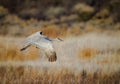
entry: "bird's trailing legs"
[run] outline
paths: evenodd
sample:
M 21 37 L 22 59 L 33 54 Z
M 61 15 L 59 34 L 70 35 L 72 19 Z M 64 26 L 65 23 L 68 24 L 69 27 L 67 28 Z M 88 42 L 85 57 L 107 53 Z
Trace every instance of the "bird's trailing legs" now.
M 57 60 L 57 57 L 55 52 L 51 52 L 51 54 L 46 53 L 46 55 L 48 59 L 48 61 L 53 62 Z

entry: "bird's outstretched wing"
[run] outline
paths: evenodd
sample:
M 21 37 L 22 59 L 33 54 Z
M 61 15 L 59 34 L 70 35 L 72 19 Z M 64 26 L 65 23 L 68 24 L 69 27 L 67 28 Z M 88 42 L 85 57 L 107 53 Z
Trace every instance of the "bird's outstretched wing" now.
M 37 32 L 29 36 L 25 39 L 24 46 L 26 46 L 19 50 L 22 51 L 26 49 L 31 45 L 32 45 L 36 47 L 37 47 L 38 41 L 40 41 L 42 36 L 39 32 Z

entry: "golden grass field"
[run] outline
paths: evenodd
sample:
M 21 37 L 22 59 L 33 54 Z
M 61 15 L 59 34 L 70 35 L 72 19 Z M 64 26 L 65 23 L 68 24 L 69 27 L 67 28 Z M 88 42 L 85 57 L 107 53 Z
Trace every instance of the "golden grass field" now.
M 91 33 L 83 34 L 79 36 L 74 36 L 66 38 L 62 38 L 65 40 L 62 42 L 54 42 L 54 47 L 57 53 L 57 58 L 58 58 L 56 62 L 48 62 L 48 61 L 43 55 L 42 50 L 39 50 L 32 46 L 27 50 L 23 52 L 20 52 L 19 49 L 23 46 L 25 38 L 21 37 L 0 37 L 0 84 L 120 84 L 120 34 L 118 33 L 96 33 L 95 32 Z M 46 31 L 48 35 L 50 34 Z

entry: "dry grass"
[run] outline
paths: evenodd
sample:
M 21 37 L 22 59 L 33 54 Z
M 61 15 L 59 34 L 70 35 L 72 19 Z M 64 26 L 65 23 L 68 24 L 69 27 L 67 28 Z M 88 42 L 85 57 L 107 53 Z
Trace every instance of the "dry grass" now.
M 57 42 L 53 43 L 58 57 L 57 61 L 51 63 L 46 59 L 39 57 L 39 54 L 42 55 L 36 48 L 32 46 L 31 48 L 24 52 L 20 52 L 19 50 L 22 45 L 22 40 L 23 42 L 24 38 L 16 38 L 0 37 L 0 83 L 5 84 L 3 83 L 8 84 L 19 83 L 19 84 L 26 83 L 30 83 L 34 84 L 38 83 L 47 84 L 57 84 L 55 83 L 64 84 L 71 84 L 69 83 L 82 84 L 119 84 L 120 82 L 119 78 L 120 74 L 120 51 L 119 34 L 114 35 L 100 34 L 93 33 L 91 34 L 87 34 L 76 37 L 71 37 L 67 38 L 62 42 Z
M 93 48 L 86 48 L 81 50 L 80 48 L 78 55 L 80 59 L 90 59 L 98 54 L 98 50 Z
M 86 72 L 86 71 L 81 72 L 76 75 L 72 72 L 68 71 L 70 70 L 63 69 L 63 70 L 56 73 L 56 72 L 51 73 L 48 71 L 43 72 L 38 69 L 36 71 L 36 68 L 30 67 L 23 67 L 25 66 L 15 67 L 10 66 L 8 67 L 0 67 L 0 73 L 1 71 L 0 75 L 1 75 L 4 77 L 0 77 L 0 81 L 1 79 L 0 83 L 11 84 L 15 83 L 20 84 L 26 83 L 29 84 L 56 84 L 56 83 L 61 84 L 67 84 L 65 83 L 69 84 L 73 83 L 78 84 L 95 84 L 93 83 L 98 84 L 100 83 L 105 84 L 113 84 L 117 83 L 118 84 L 120 83 L 119 78 L 119 77 L 118 73 L 115 74 L 110 76 L 110 77 L 108 76 L 100 77 L 100 74 L 98 73 L 94 73 L 94 76 L 89 76 Z

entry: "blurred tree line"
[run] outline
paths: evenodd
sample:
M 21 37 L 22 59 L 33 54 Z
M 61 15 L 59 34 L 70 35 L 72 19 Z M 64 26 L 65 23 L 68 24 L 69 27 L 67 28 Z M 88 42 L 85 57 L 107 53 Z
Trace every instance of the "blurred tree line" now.
M 45 10 L 49 9 L 49 7 L 56 7 L 61 6 L 59 7 L 64 7 L 65 10 L 66 8 L 65 12 L 61 13 L 61 15 L 68 15 L 72 13 L 71 9 L 75 4 L 80 3 L 85 3 L 90 6 L 94 7 L 95 11 L 93 15 L 94 15 L 98 12 L 103 8 L 105 7 L 109 9 L 111 16 L 115 17 L 114 18 L 114 21 L 118 21 L 116 22 L 120 21 L 120 1 L 118 0 L 0 0 L 0 6 L 2 6 L 8 9 L 9 11 L 9 13 L 16 14 L 25 19 L 27 19 L 31 17 L 34 17 L 40 19 L 46 19 L 45 12 L 44 14 Z M 61 10 L 63 9 L 58 9 Z

